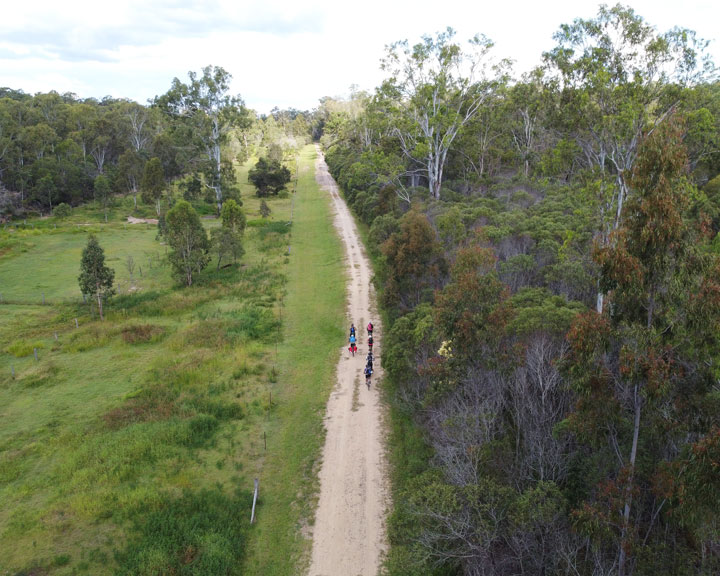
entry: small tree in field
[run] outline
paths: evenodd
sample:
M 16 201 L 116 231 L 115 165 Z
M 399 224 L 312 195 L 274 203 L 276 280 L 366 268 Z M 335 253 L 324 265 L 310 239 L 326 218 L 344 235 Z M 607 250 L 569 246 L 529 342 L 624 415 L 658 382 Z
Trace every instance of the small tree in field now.
M 210 248 L 207 235 L 198 215 L 189 203 L 181 199 L 173 208 L 168 211 L 165 218 L 166 226 L 165 236 L 172 250 L 168 257 L 173 268 L 174 274 L 178 279 L 185 282 L 188 286 L 192 285 L 193 272 L 200 272 L 208 264 L 210 257 L 208 253 Z
M 232 199 L 228 199 L 223 205 L 221 210 L 222 226 L 230 228 L 235 233 L 243 235 L 246 224 L 246 218 L 240 204 Z
M 111 297 L 115 292 L 113 287 L 114 275 L 114 271 L 106 266 L 104 261 L 105 257 L 104 252 L 94 235 L 90 235 L 88 242 L 82 253 L 81 266 L 81 272 L 78 278 L 81 291 L 85 296 L 90 296 L 96 298 L 98 305 L 98 309 L 101 320 L 103 320 L 103 300 Z
M 281 190 L 285 189 L 286 184 L 290 182 L 291 176 L 289 169 L 276 160 L 269 160 L 265 158 L 260 158 L 254 168 L 249 171 L 248 178 L 251 183 L 256 187 L 258 197 L 266 197 L 272 194 L 277 195 Z
M 222 226 L 218 229 L 213 230 L 212 235 L 212 240 L 218 254 L 217 268 L 219 269 L 222 260 L 225 255 L 232 255 L 234 262 L 244 254 L 244 250 L 241 239 L 246 225 L 246 218 L 239 204 L 234 199 L 229 199 L 223 205 L 221 210 L 222 222 Z
M 143 174 L 144 162 L 142 156 L 136 151 L 130 148 L 118 158 L 118 170 L 123 179 L 128 191 L 132 193 L 134 204 L 134 210 L 137 210 L 137 195 L 139 182 Z
M 223 258 L 227 255 L 232 256 L 235 261 L 244 254 L 244 249 L 242 245 L 240 234 L 235 233 L 228 227 L 223 226 L 212 231 L 212 243 L 217 252 L 218 258 L 216 269 L 219 269 Z

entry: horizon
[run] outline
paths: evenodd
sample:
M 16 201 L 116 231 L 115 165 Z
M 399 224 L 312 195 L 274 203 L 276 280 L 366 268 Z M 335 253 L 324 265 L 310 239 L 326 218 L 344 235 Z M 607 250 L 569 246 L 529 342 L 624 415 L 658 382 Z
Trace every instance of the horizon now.
M 187 82 L 187 73 L 208 65 L 221 66 L 232 75 L 231 93 L 240 95 L 248 108 L 259 114 L 269 114 L 273 108 L 309 111 L 318 107 L 321 98 L 348 98 L 352 85 L 371 94 L 384 78 L 379 64 L 387 45 L 403 39 L 415 44 L 424 35 L 433 35 L 449 26 L 456 31 L 460 43 L 477 34 L 484 34 L 495 43 L 494 57 L 513 59 L 515 77 L 541 63 L 542 53 L 555 45 L 552 36 L 565 22 L 596 17 L 600 2 L 562 0 L 553 4 L 553 9 L 530 2 L 486 8 L 450 0 L 442 6 L 440 17 L 427 0 L 414 3 L 412 9 L 373 1 L 357 13 L 327 0 L 311 0 L 300 6 L 281 0 L 239 6 L 223 1 L 210 8 L 191 0 L 142 2 L 135 0 L 112 8 L 112 13 L 102 18 L 86 0 L 57 5 L 44 0 L 39 4 L 7 7 L 0 28 L 0 86 L 31 94 L 51 92 L 72 93 L 83 99 L 128 99 L 144 104 L 169 90 L 173 77 Z M 688 28 L 710 43 L 707 51 L 715 63 L 720 62 L 720 51 L 714 26 L 720 15 L 720 7 L 703 0 L 691 0 L 681 6 L 639 0 L 626 4 L 661 33 L 675 26 Z

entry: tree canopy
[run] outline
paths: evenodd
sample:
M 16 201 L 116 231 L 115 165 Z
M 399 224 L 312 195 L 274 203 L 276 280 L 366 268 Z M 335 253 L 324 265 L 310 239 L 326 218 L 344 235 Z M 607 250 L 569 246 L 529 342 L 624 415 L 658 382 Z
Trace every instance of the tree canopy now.
M 257 196 L 262 198 L 271 195 L 276 195 L 281 191 L 285 189 L 286 185 L 290 182 L 291 176 L 290 170 L 278 161 L 261 157 L 253 168 L 249 171 L 248 176 L 249 181 L 255 186 L 257 192 Z
M 348 99 L 323 99 L 313 127 L 326 149 L 325 160 L 357 217 L 368 226 L 369 246 L 379 267 L 376 280 L 388 321 L 383 342 L 383 364 L 399 427 L 390 440 L 398 452 L 388 574 L 579 574 L 714 574 L 720 567 L 715 519 L 720 486 L 710 471 L 718 465 L 718 296 L 720 133 L 720 88 L 704 55 L 704 43 L 687 30 L 659 31 L 626 6 L 600 7 L 596 15 L 561 26 L 542 67 L 513 80 L 503 63 L 493 69 L 485 51 L 486 72 L 469 81 L 472 67 L 456 65 L 464 51 L 451 32 L 390 46 L 385 63 L 389 78 L 371 95 L 353 92 Z
M 214 190 L 218 213 L 222 209 L 224 180 L 232 171 L 223 169 L 223 158 L 221 152 L 221 145 L 227 142 L 230 130 L 236 127 L 243 128 L 249 126 L 249 115 L 240 96 L 229 94 L 232 77 L 223 67 L 209 66 L 203 68 L 200 76 L 191 70 L 188 74 L 189 82 L 185 84 L 175 77 L 169 91 L 164 95 L 155 99 L 155 104 L 176 118 L 188 123 L 188 127 L 192 132 L 192 139 L 199 172 L 204 176 L 207 185 Z
M 443 174 L 449 150 L 462 128 L 474 118 L 494 87 L 494 80 L 499 72 L 495 69 L 493 77 L 489 76 L 491 66 L 487 56 L 493 45 L 487 38 L 478 35 L 471 39 L 466 50 L 454 40 L 455 32 L 449 28 L 434 38 L 426 35 L 421 42 L 410 47 L 407 41 L 397 42 L 389 46 L 382 68 L 390 75 L 379 90 L 379 95 L 388 101 L 386 106 L 392 117 L 392 132 L 398 138 L 401 150 L 410 163 L 409 171 L 426 175 L 432 196 L 439 199 Z

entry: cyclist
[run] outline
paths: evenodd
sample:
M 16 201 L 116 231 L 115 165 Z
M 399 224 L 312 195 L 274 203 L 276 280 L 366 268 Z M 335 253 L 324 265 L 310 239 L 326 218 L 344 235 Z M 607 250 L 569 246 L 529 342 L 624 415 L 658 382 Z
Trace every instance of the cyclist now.
M 357 349 L 356 343 L 356 339 L 355 335 L 351 335 L 349 339 L 349 346 L 348 350 L 352 353 L 353 357 Z
M 351 323 L 350 331 L 350 335 L 351 337 L 356 336 L 356 330 L 354 324 L 355 323 Z
M 367 331 L 369 336 L 372 336 L 374 326 L 373 328 L 373 326 L 372 322 L 369 322 L 367 326 Z
M 372 370 L 370 366 L 366 366 L 364 371 L 366 384 L 369 390 L 370 387 L 371 381 Z
M 369 351 L 372 352 L 374 343 L 372 333 L 368 338 L 368 343 Z

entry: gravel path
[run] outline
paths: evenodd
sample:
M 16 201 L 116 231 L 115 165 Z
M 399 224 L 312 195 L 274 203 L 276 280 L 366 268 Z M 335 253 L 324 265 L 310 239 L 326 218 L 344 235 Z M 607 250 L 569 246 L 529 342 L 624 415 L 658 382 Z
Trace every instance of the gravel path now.
M 316 165 L 316 178 L 321 187 L 331 194 L 335 210 L 335 225 L 344 243 L 349 276 L 348 328 L 353 321 L 357 329 L 358 351 L 353 358 L 345 342 L 337 369 L 338 381 L 329 398 L 325 422 L 327 432 L 320 475 L 320 495 L 313 532 L 313 543 L 310 576 L 374 576 L 378 574 L 381 560 L 387 546 L 385 524 L 389 501 L 384 447 L 383 412 L 376 384 L 382 376 L 380 365 L 382 326 L 376 314 L 375 296 L 370 283 L 371 270 L 349 210 L 340 195 L 318 148 L 319 158 Z M 370 388 L 366 387 L 363 372 L 368 349 L 366 326 L 371 319 L 374 325 L 375 370 Z

